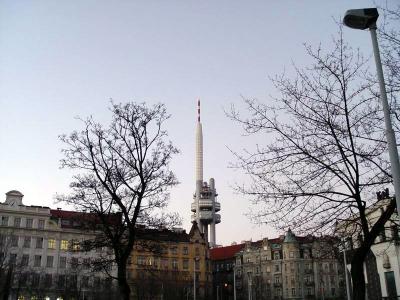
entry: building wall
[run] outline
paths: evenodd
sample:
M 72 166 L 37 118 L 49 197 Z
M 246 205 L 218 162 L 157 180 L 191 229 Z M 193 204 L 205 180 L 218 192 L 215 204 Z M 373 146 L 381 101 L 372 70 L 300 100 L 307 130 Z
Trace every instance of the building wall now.
M 331 243 L 323 240 L 310 237 L 295 237 L 291 232 L 275 239 L 265 239 L 255 242 L 246 242 L 243 249 L 236 253 L 234 261 L 236 277 L 236 283 L 237 299 L 320 299 L 343 299 L 345 287 L 343 271 L 340 261 L 336 258 L 334 249 Z M 221 274 L 228 278 L 227 271 L 215 267 L 228 260 L 225 256 L 224 260 L 214 260 L 214 278 L 219 278 Z M 229 295 L 221 300 L 229 299 L 233 293 L 229 293 Z M 287 239 L 288 234 L 292 237 Z
M 163 299 L 182 299 L 193 298 L 194 276 L 196 273 L 196 293 L 197 299 L 209 299 L 211 292 L 210 288 L 212 280 L 212 276 L 208 248 L 207 244 L 200 232 L 192 228 L 191 233 L 187 234 L 185 232 L 177 233 L 169 232 L 164 230 L 152 232 L 151 239 L 141 238 L 136 244 L 132 253 L 128 269 L 128 276 L 133 292 L 132 299 L 154 299 L 154 297 L 163 297 Z
M 104 286 L 104 282 L 108 282 L 106 276 L 99 272 L 93 274 L 87 264 L 100 254 L 96 251 L 84 252 L 80 249 L 79 242 L 95 237 L 95 232 L 73 228 L 68 228 L 66 222 L 73 222 L 69 220 L 53 217 L 50 208 L 33 206 L 17 205 L 11 205 L 7 203 L 0 203 L 0 252 L 5 258 L 2 266 L 9 267 L 14 264 L 13 270 L 14 278 L 12 283 L 13 287 L 11 297 L 23 296 L 27 299 L 36 295 L 53 299 L 66 294 L 86 294 L 85 299 L 98 298 L 93 292 L 99 288 L 94 285 Z M 109 271 L 115 274 L 115 268 Z M 15 264 L 11 261 L 15 259 Z M 62 223 L 66 224 L 65 228 Z
M 373 245 L 371 249 L 374 254 L 376 259 L 377 269 L 379 276 L 382 295 L 384 297 L 389 297 L 388 292 L 387 283 L 385 279 L 385 272 L 394 272 L 397 294 L 400 295 L 400 268 L 399 245 L 392 240 L 386 242 L 380 243 Z
M 376 239 L 371 248 L 372 254 L 376 260 L 376 264 L 367 261 L 364 268 L 364 272 L 367 285 L 367 293 L 371 296 L 378 295 L 384 297 L 389 297 L 389 290 L 386 278 L 386 273 L 393 272 L 397 295 L 400 295 L 400 251 L 398 227 L 398 217 L 395 211 L 391 219 L 385 224 L 385 228 Z M 345 244 L 346 253 L 348 253 L 347 267 L 350 272 L 351 268 L 350 262 L 353 249 L 359 248 L 359 242 L 362 237 L 357 228 L 357 219 L 350 218 L 338 224 L 337 229 L 339 235 L 346 241 Z M 378 202 L 367 208 L 366 214 L 370 227 L 376 222 L 388 204 L 390 200 L 389 198 L 378 198 Z M 371 277 L 375 279 L 379 278 L 379 282 L 371 282 L 366 273 L 369 273 Z

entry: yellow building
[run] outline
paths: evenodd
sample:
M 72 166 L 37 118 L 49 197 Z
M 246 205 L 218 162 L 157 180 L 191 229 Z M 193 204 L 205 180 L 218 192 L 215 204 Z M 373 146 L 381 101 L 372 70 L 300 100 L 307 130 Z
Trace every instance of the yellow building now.
M 138 238 L 131 256 L 127 272 L 130 285 L 132 289 L 132 299 L 138 299 L 142 300 L 151 299 L 187 299 L 187 297 L 193 299 L 193 292 L 196 291 L 196 299 L 208 299 L 210 296 L 212 280 L 208 246 L 203 235 L 199 230 L 196 223 L 193 223 L 191 230 L 188 234 L 183 229 L 173 230 L 141 229 L 138 233 Z

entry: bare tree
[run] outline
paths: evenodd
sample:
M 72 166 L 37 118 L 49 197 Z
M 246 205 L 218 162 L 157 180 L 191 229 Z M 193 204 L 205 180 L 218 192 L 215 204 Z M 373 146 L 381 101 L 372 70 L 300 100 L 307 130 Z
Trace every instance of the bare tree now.
M 95 214 L 102 226 L 98 229 L 104 234 L 96 239 L 93 245 L 97 247 L 107 246 L 112 249 L 117 269 L 117 275 L 116 279 L 124 299 L 128 299 L 131 291 L 127 281 L 126 269 L 127 263 L 136 239 L 137 225 L 140 224 L 152 227 L 159 226 L 176 225 L 180 220 L 176 214 L 165 214 L 162 210 L 166 207 L 168 200 L 168 189 L 177 184 L 176 177 L 169 168 L 169 164 L 172 158 L 178 151 L 167 138 L 167 133 L 163 128 L 165 122 L 169 117 L 163 104 L 159 104 L 149 107 L 144 104 L 129 103 L 125 104 L 117 104 L 111 103 L 112 120 L 107 128 L 94 121 L 92 117 L 84 120 L 84 129 L 59 137 L 64 145 L 63 151 L 64 157 L 61 161 L 62 167 L 72 169 L 77 171 L 70 186 L 72 190 L 71 194 L 67 196 L 59 196 L 58 199 L 72 205 L 77 209 Z
M 12 284 L 13 265 L 9 262 L 9 252 L 11 245 L 11 232 L 7 231 L 0 231 L 0 299 L 8 300 L 8 299 Z
M 258 145 L 253 149 L 247 149 L 242 153 L 235 153 L 237 160 L 235 167 L 240 168 L 250 176 L 252 182 L 247 185 L 238 185 L 238 190 L 251 198 L 255 208 L 251 213 L 259 222 L 267 223 L 281 229 L 294 225 L 300 232 L 332 234 L 336 222 L 347 220 L 351 217 L 362 238 L 351 262 L 351 273 L 353 284 L 353 300 L 365 299 L 365 282 L 363 274 L 363 263 L 371 246 L 395 209 L 395 199 L 391 200 L 379 218 L 371 224 L 366 215 L 368 205 L 373 204 L 375 192 L 392 182 L 386 149 L 382 115 L 374 83 L 365 79 L 368 72 L 368 61 L 357 51 L 352 49 L 344 40 L 341 28 L 338 37 L 334 39 L 333 48 L 326 52 L 320 47 L 314 48 L 306 45 L 306 51 L 312 62 L 308 68 L 293 67 L 296 75 L 293 79 L 284 74 L 271 79 L 279 94 L 268 104 L 252 99 L 245 99 L 249 115 L 242 116 L 234 106 L 228 114 L 230 118 L 242 125 L 246 134 L 256 136 L 266 142 Z

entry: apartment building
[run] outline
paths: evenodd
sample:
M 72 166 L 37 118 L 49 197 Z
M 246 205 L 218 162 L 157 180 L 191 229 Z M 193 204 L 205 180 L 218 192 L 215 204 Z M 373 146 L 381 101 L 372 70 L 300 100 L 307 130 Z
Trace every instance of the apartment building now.
M 225 256 L 221 261 L 216 254 L 223 251 L 217 248 L 212 250 L 214 278 L 219 278 L 221 273 L 225 273 L 226 282 L 218 282 L 219 300 L 231 299 L 235 289 L 237 299 L 253 300 L 260 299 L 344 299 L 345 284 L 343 272 L 344 266 L 337 257 L 335 249 L 336 240 L 331 237 L 296 236 L 290 229 L 285 235 L 271 239 L 265 238 L 256 242 L 248 241 L 234 247 L 242 249 L 236 253 L 233 261 Z M 233 273 L 235 273 L 235 282 L 233 283 Z M 233 265 L 225 263 L 232 261 Z
M 194 222 L 189 233 L 181 229 L 167 230 L 169 229 L 149 229 L 143 228 L 138 231 L 138 238 L 131 256 L 130 262 L 128 268 L 128 276 L 130 284 L 132 288 L 132 299 L 138 299 L 142 300 L 151 299 L 193 299 L 196 292 L 196 299 L 210 299 L 211 295 L 211 271 L 208 246 L 203 233 L 200 232 L 196 222 Z
M 39 206 L 29 206 L 22 204 L 23 194 L 15 190 L 7 192 L 5 202 L 0 204 L 0 269 L 2 273 L 0 282 L 3 292 L 8 294 L 10 299 L 24 300 L 29 299 L 105 299 L 114 292 L 112 283 L 109 277 L 99 271 L 94 274 L 90 263 L 94 258 L 99 256 L 99 252 L 104 252 L 105 248 L 92 251 L 82 251 L 80 242 L 93 238 L 97 232 L 83 227 L 80 221 L 84 217 L 82 213 L 68 211 Z M 115 269 L 111 268 L 108 272 L 115 273 Z

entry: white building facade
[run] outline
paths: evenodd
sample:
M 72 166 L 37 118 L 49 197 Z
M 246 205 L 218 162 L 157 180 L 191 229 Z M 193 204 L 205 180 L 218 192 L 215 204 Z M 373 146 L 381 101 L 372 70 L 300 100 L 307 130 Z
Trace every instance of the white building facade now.
M 110 277 L 101 271 L 93 273 L 91 262 L 100 255 L 103 250 L 84 251 L 81 247 L 82 241 L 93 239 L 97 232 L 82 228 L 78 219 L 79 213 L 59 209 L 53 210 L 47 207 L 33 206 L 27 206 L 22 203 L 23 194 L 18 191 L 14 190 L 7 193 L 5 202 L 0 204 L 0 252 L 3 274 L 3 291 L 8 290 L 9 299 L 27 300 L 48 299 L 112 299 L 106 296 L 114 292 Z M 115 275 L 115 269 L 110 267 L 109 272 Z M 7 278 L 11 280 L 7 286 Z
M 399 220 L 396 210 L 390 220 L 386 223 L 383 231 L 379 234 L 371 248 L 371 250 L 364 265 L 364 275 L 366 283 L 366 293 L 368 299 L 378 298 L 387 299 L 398 299 L 400 296 L 400 243 L 398 229 L 398 224 Z M 338 224 L 338 233 L 345 241 L 345 245 L 347 257 L 347 261 L 348 275 L 350 273 L 351 267 L 350 263 L 353 250 L 359 246 L 359 242 L 362 236 L 354 234 L 354 232 L 359 232 L 354 229 L 354 219 Z M 366 215 L 371 227 L 386 208 L 390 201 L 388 190 L 378 193 L 378 202 L 371 206 L 366 211 Z M 352 277 L 349 276 L 350 283 Z

